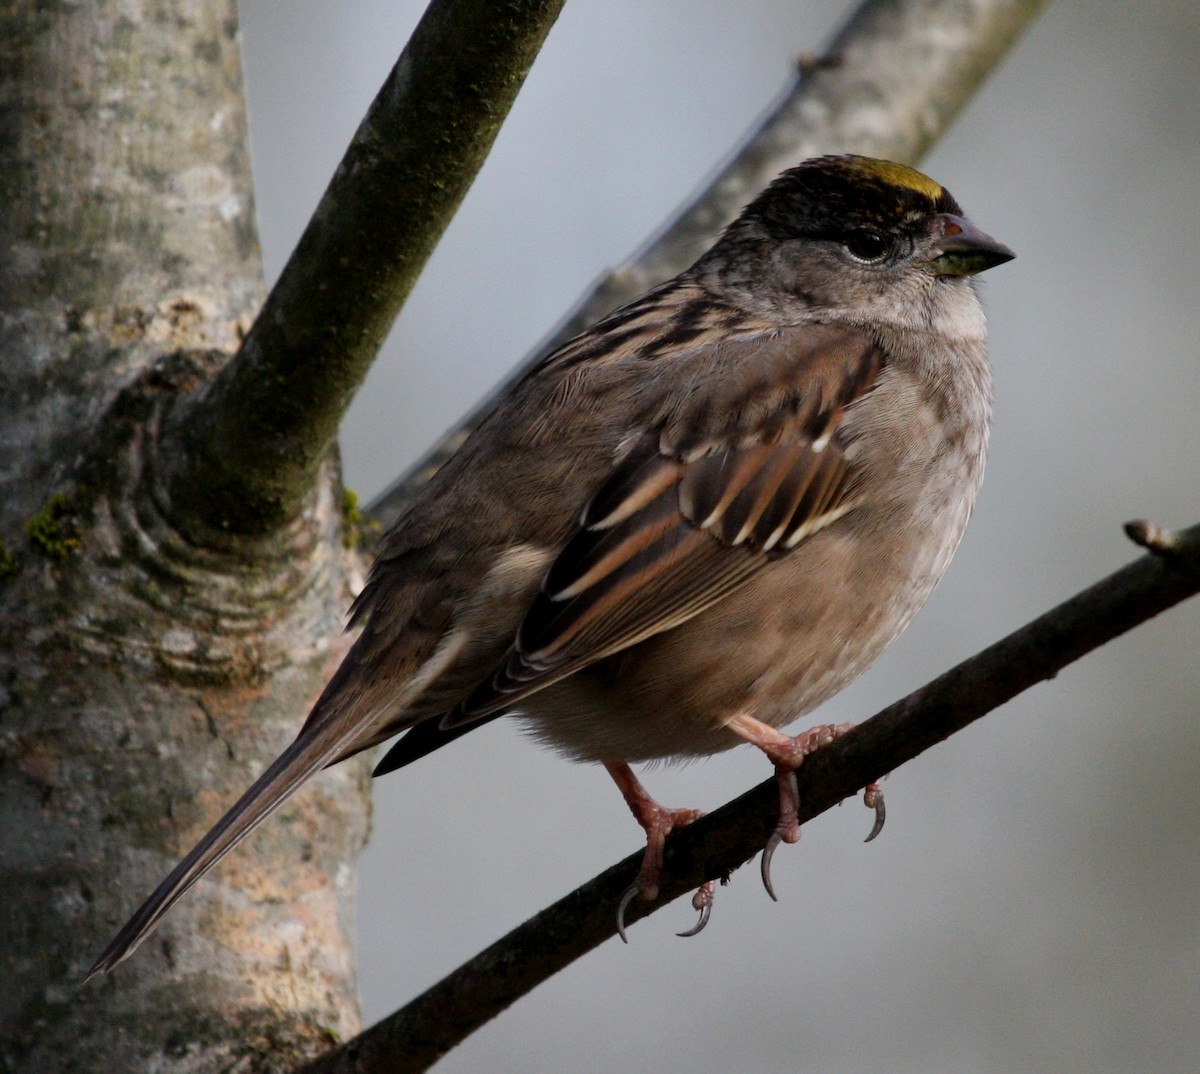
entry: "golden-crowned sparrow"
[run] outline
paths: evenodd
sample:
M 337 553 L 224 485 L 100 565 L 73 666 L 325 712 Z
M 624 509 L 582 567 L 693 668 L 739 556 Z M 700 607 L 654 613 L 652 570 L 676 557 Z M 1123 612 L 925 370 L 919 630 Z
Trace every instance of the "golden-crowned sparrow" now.
M 601 320 L 517 382 L 387 534 L 351 617 L 361 633 L 294 741 L 162 883 L 108 947 L 92 972 L 108 970 L 126 957 L 182 893 L 317 770 L 407 730 L 376 771 L 399 768 L 496 715 L 514 712 L 545 742 L 574 759 L 604 763 L 647 833 L 647 852 L 635 891 L 655 896 L 665 835 L 698 814 L 658 807 L 628 768 L 630 762 L 711 754 L 747 740 L 764 750 L 780 774 L 781 815 L 771 846 L 797 838 L 794 771 L 805 755 L 840 729 L 819 727 L 794 739 L 778 731 L 857 677 L 906 626 L 943 574 L 964 530 L 982 476 L 991 408 L 984 317 L 970 277 L 1014 255 L 968 222 L 947 190 L 910 167 L 859 157 L 812 159 L 786 172 L 757 197 L 696 265 Z

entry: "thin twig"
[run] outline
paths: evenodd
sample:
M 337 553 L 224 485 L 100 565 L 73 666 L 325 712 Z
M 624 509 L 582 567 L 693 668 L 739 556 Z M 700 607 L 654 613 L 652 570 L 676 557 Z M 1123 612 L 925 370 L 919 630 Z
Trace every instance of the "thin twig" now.
M 1165 529 L 1145 520 L 1133 520 L 1125 524 L 1124 529 L 1131 540 L 1150 551 L 1167 557 L 1178 551 L 1180 538 L 1178 533 Z
M 1200 591 L 1200 527 L 1170 534 L 1171 556 L 1152 552 L 1094 585 L 877 714 L 807 760 L 798 773 L 801 821 L 808 821 L 1035 684 L 1051 678 L 1076 659 Z M 305 1068 L 301 1074 L 408 1074 L 425 1070 L 468 1035 L 559 970 L 616 934 L 615 906 L 640 866 L 641 854 L 625 859 L 509 933 L 396 1013 Z M 635 899 L 627 911 L 627 925 L 658 910 L 708 879 L 723 878 L 758 853 L 769 835 L 778 810 L 777 787 L 773 778 L 671 837 L 659 899 L 651 905 Z

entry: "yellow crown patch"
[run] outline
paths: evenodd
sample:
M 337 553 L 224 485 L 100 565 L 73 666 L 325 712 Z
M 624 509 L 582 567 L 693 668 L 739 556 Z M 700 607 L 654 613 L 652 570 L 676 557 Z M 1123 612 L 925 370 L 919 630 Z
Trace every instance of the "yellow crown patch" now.
M 912 168 L 894 162 L 862 157 L 856 159 L 855 163 L 861 171 L 885 183 L 910 189 L 935 201 L 944 193 L 940 184 Z

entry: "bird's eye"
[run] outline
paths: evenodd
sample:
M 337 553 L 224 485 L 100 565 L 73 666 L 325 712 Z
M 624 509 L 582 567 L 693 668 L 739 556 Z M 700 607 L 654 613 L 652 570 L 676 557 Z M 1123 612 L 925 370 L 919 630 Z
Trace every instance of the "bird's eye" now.
M 863 261 L 870 262 L 879 261 L 889 253 L 890 245 L 885 237 L 874 231 L 867 229 L 857 229 L 847 233 L 843 241 L 846 249 L 855 257 Z

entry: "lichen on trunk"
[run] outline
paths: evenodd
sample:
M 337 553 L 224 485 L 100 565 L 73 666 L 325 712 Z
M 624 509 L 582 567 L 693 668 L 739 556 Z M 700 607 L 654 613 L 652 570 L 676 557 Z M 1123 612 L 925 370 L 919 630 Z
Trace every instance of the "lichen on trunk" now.
M 341 492 L 335 456 L 323 463 L 316 486 L 293 518 L 252 540 L 178 523 L 187 510 L 165 492 L 158 431 L 235 353 L 264 295 L 255 226 L 234 2 L 180 5 L 157 0 L 105 0 L 79 5 L 8 5 L 0 14 L 0 232 L 0 470 L 6 478 L 0 505 L 0 737 L 0 958 L 6 983 L 0 1003 L 0 1066 L 13 1070 L 286 1070 L 359 1026 L 353 962 L 353 864 L 367 826 L 366 772 L 351 763 L 321 778 L 187 898 L 139 954 L 112 977 L 80 987 L 80 978 L 115 928 L 177 859 L 292 737 L 340 654 L 343 613 L 355 584 L 356 560 L 343 546 Z

